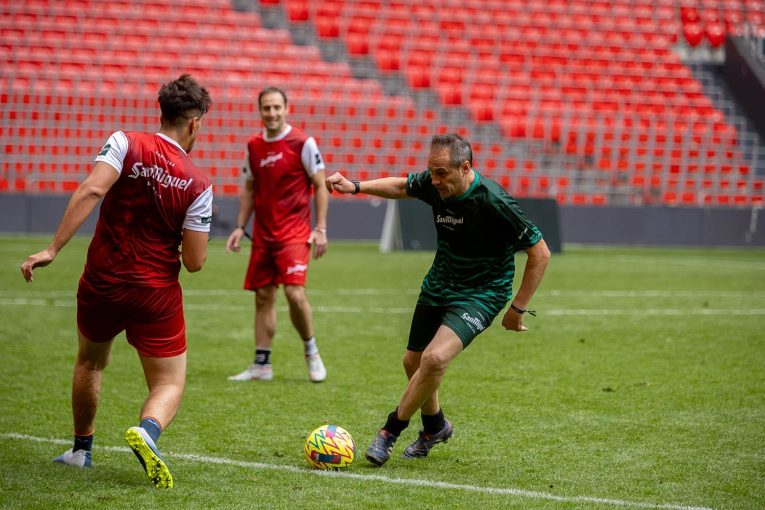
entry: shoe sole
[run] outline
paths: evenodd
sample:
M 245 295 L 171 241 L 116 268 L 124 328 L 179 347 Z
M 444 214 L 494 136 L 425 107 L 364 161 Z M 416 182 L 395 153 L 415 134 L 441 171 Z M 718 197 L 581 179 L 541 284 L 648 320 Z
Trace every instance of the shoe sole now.
M 148 444 L 139 431 L 134 428 L 129 428 L 125 435 L 125 438 L 133 452 L 138 456 L 146 472 L 148 478 L 156 488 L 173 488 L 173 478 L 164 462 L 154 451 Z
M 376 466 L 381 466 L 389 459 L 380 460 L 374 457 L 367 453 L 366 455 L 366 459 Z

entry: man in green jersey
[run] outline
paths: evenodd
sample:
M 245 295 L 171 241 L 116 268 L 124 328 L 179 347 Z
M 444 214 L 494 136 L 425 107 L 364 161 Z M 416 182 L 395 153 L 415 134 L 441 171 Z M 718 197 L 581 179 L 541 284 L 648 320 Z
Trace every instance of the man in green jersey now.
M 526 331 L 522 316 L 541 281 L 551 253 L 538 229 L 527 218 L 513 199 L 495 182 L 481 176 L 472 166 L 472 151 L 469 143 L 458 134 L 433 135 L 426 171 L 410 174 L 406 177 L 390 177 L 360 182 L 348 180 L 338 172 L 326 179 L 327 190 L 350 194 L 363 193 L 393 199 L 415 197 L 432 206 L 438 241 L 434 262 L 424 279 L 413 316 L 408 343 L 403 362 L 409 382 L 397 408 L 390 414 L 366 453 L 367 459 L 378 466 L 386 462 L 397 439 L 419 408 L 424 427 L 418 438 L 404 450 L 404 458 L 424 458 L 435 444 L 448 441 L 453 432 L 452 424 L 445 418 L 439 402 L 438 389 L 448 365 L 474 338 L 488 327 L 512 297 L 515 252 L 523 250 L 528 254 L 521 285 L 501 321 L 506 330 Z

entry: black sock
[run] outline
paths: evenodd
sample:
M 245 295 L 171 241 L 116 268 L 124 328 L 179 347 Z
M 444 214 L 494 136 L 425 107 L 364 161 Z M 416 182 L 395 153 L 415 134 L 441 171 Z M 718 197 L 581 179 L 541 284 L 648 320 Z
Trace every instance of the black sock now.
M 426 434 L 434 434 L 438 432 L 444 428 L 445 424 L 445 420 L 443 410 L 439 409 L 438 413 L 434 415 L 428 415 L 422 414 L 421 416 L 423 425 L 423 429 Z
M 271 360 L 270 358 L 271 354 L 271 349 L 263 348 L 256 348 L 254 362 L 259 365 L 271 365 Z
M 82 450 L 91 451 L 93 442 L 93 434 L 85 436 L 79 435 L 74 435 L 74 444 L 73 451 Z
M 400 435 L 403 430 L 407 428 L 409 424 L 409 420 L 403 421 L 397 418 L 397 413 L 397 409 L 392 412 L 388 415 L 386 423 L 383 428 L 396 436 Z

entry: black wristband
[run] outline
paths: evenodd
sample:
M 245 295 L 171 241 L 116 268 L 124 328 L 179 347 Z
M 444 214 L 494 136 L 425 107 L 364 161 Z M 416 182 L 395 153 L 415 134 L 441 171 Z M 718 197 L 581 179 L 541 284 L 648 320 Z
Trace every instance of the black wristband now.
M 351 193 L 354 194 L 354 195 L 359 193 L 360 191 L 360 181 L 358 180 L 351 180 L 354 186 L 354 191 Z
M 535 310 L 533 310 L 523 309 L 518 307 L 511 302 L 510 307 L 511 309 L 517 313 L 521 314 L 521 315 L 527 312 L 532 316 L 536 316 L 536 314 Z
M 244 225 L 238 225 L 237 224 L 236 229 L 240 229 L 245 230 L 246 228 L 246 226 Z

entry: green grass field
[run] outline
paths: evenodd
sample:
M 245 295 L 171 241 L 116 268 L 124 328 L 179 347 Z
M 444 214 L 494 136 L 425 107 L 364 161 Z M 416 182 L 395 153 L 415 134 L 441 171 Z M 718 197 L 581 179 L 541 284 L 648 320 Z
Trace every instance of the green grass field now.
M 93 453 L 94 469 L 79 470 L 52 463 L 52 458 L 71 446 L 70 381 L 76 346 L 74 295 L 89 238 L 75 237 L 51 267 L 37 271 L 34 285 L 25 284 L 17 268 L 27 254 L 45 247 L 49 237 L 0 237 L 0 350 L 3 368 L 0 389 L 0 508 L 121 508 L 418 509 L 765 508 L 765 253 L 761 250 L 717 250 L 575 247 L 553 257 L 545 280 L 532 304 L 539 316 L 527 318 L 528 333 L 507 333 L 496 323 L 452 363 L 442 386 L 442 404 L 456 431 L 450 443 L 436 447 L 427 459 L 406 462 L 399 455 L 420 429 L 418 416 L 401 437 L 389 464 L 375 469 L 362 458 L 365 449 L 406 386 L 401 359 L 420 282 L 432 259 L 432 253 L 380 254 L 374 244 L 333 243 L 326 258 L 312 264 L 308 283 L 319 345 L 330 375 L 324 384 L 309 383 L 300 345 L 280 296 L 279 325 L 273 356 L 275 377 L 272 382 L 232 383 L 225 377 L 244 369 L 252 357 L 253 297 L 240 288 L 248 255 L 225 255 L 221 239 L 211 241 L 207 265 L 200 274 L 182 275 L 189 342 L 188 382 L 181 412 L 159 442 L 177 483 L 173 490 L 154 490 L 122 440 L 125 429 L 136 424 L 145 389 L 138 358 L 121 335 L 115 343 L 112 362 L 105 374 Z M 356 437 L 358 458 L 346 472 L 310 471 L 302 453 L 303 437 L 326 421 L 343 426 Z

